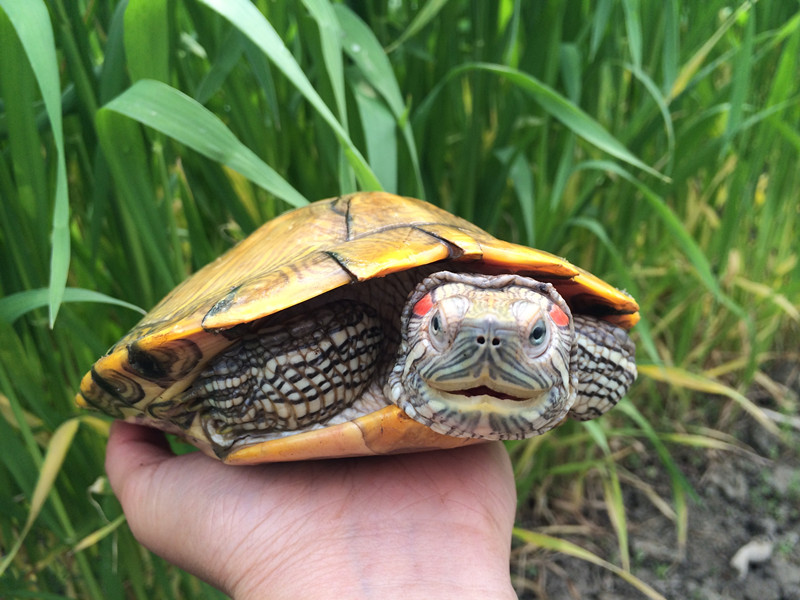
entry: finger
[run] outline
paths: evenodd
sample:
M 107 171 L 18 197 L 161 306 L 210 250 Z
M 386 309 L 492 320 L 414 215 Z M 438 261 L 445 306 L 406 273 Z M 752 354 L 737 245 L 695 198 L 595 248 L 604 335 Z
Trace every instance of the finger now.
M 151 428 L 122 421 L 115 421 L 111 426 L 107 448 L 105 467 L 112 487 L 119 498 L 128 480 L 141 469 L 157 465 L 173 456 L 163 432 Z
M 225 475 L 232 476 L 236 471 L 198 453 L 174 456 L 163 432 L 147 427 L 120 421 L 112 423 L 106 455 L 106 469 L 112 488 L 121 504 L 134 537 L 145 546 L 169 561 L 195 574 L 219 587 L 225 587 L 225 574 L 216 569 L 214 552 L 225 554 L 223 542 L 211 543 L 217 533 L 208 529 L 217 525 L 208 515 L 215 512 L 214 498 L 220 485 L 224 486 Z

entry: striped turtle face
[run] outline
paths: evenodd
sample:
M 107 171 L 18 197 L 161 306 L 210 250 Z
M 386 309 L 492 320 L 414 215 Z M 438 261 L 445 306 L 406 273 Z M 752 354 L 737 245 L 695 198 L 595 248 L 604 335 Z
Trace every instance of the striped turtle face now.
M 574 400 L 576 381 L 572 372 L 574 331 L 570 309 L 551 285 L 516 275 L 474 275 L 439 272 L 425 279 L 411 295 L 403 313 L 403 341 L 386 389 L 387 396 L 413 418 L 440 433 L 460 437 L 479 437 L 489 439 L 519 439 L 549 430 L 565 418 Z

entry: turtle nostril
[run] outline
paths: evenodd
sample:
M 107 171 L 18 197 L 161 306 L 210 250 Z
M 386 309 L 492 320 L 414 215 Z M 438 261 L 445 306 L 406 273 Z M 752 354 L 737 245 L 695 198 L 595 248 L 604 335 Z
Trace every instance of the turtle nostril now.
M 500 344 L 501 343 L 499 338 L 493 338 L 492 343 L 493 346 L 499 346 Z
M 486 340 L 484 336 L 478 336 L 476 339 L 477 344 L 482 345 L 484 344 Z

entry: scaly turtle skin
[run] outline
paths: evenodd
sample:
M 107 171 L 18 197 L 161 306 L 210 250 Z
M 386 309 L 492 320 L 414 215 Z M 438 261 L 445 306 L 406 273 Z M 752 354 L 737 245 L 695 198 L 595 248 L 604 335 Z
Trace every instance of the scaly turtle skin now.
M 544 433 L 570 416 L 584 420 L 603 414 L 623 396 L 635 378 L 634 347 L 626 332 L 638 321 L 638 306 L 630 296 L 552 254 L 497 240 L 474 225 L 422 201 L 380 193 L 363 193 L 317 202 L 270 221 L 230 251 L 179 285 L 98 361 L 82 381 L 77 403 L 130 421 L 148 424 L 182 436 L 208 454 L 233 464 L 403 452 L 454 447 L 483 440 L 520 439 Z

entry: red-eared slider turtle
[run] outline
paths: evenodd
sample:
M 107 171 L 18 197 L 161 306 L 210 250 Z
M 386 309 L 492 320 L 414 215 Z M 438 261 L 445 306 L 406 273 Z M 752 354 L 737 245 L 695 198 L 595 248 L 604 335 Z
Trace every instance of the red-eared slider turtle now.
M 177 287 L 98 361 L 83 379 L 77 401 L 117 417 L 175 432 L 210 455 L 237 464 L 300 459 L 390 453 L 453 447 L 481 440 L 521 439 L 545 433 L 569 416 L 583 420 L 605 413 L 624 395 L 635 378 L 634 347 L 626 332 L 638 321 L 638 306 L 631 297 L 561 258 L 545 252 L 497 240 L 475 226 L 423 201 L 381 193 L 360 193 L 310 204 L 276 218 Z

